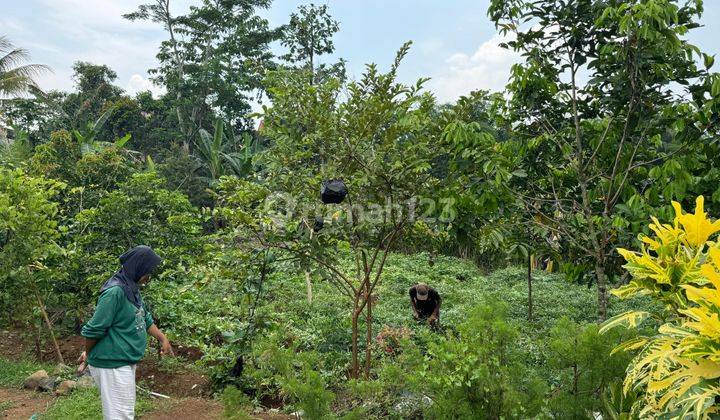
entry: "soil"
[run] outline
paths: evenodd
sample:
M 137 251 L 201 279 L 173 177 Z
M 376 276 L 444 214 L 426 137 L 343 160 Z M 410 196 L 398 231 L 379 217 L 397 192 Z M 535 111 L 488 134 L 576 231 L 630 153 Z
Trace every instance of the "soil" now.
M 149 347 L 145 359 L 137 365 L 137 379 L 141 387 L 154 392 L 170 396 L 170 400 L 159 399 L 159 409 L 142 416 L 143 419 L 159 420 L 208 419 L 223 419 L 223 405 L 218 401 L 211 399 L 211 388 L 209 378 L 195 369 L 182 363 L 169 368 L 163 368 L 155 349 Z M 0 388 L 0 402 L 11 402 L 10 407 L 0 412 L 0 418 L 17 419 L 29 418 L 32 414 L 45 412 L 55 399 L 51 394 L 39 393 L 27 390 Z M 17 360 L 35 357 L 35 344 L 17 329 L 11 330 L 0 330 L 0 357 L 10 360 Z M 84 349 L 84 339 L 79 336 L 71 336 L 57 339 L 62 354 L 68 366 L 75 366 L 77 358 Z M 197 361 L 203 354 L 195 348 L 176 346 L 174 350 L 176 355 L 181 357 L 184 362 Z M 253 414 L 252 418 L 263 420 L 289 420 L 297 417 L 273 412 L 262 412 L 257 414 Z M 49 340 L 43 340 L 41 351 L 44 362 L 56 363 L 55 351 Z
M 223 414 L 223 407 L 219 402 L 212 400 L 197 398 L 188 398 L 177 401 L 173 401 L 168 408 L 161 409 L 142 416 L 142 419 L 153 420 L 168 420 L 191 419 L 206 419 L 210 420 L 221 419 Z
M 181 368 L 175 371 L 169 371 L 161 369 L 157 358 L 152 357 L 148 357 L 140 362 L 137 367 L 137 380 L 142 384 L 149 386 L 151 391 L 177 398 L 194 397 L 208 397 L 211 393 L 211 388 L 209 379 L 206 375 L 199 373 L 187 368 Z
M 142 420 L 160 420 L 201 419 L 214 420 L 223 418 L 223 408 L 221 403 L 217 401 L 198 398 L 187 398 L 181 400 L 175 401 L 167 407 L 142 416 Z M 254 414 L 250 418 L 261 420 L 295 420 L 298 418 L 286 414 L 265 412 Z
M 210 396 L 211 390 L 209 378 L 188 368 L 181 368 L 172 372 L 160 368 L 159 360 L 154 348 L 150 347 L 147 351 L 145 359 L 138 364 L 137 373 L 137 381 L 150 387 L 151 391 L 178 398 Z M 0 335 L 0 356 L 9 360 L 17 360 L 35 356 L 34 344 L 17 330 L 1 330 Z M 84 349 L 84 339 L 80 336 L 74 335 L 57 339 L 62 354 L 66 364 L 75 367 L 77 359 Z M 196 361 L 203 355 L 198 349 L 187 347 L 177 346 L 174 350 L 176 355 L 180 357 L 185 361 Z M 56 363 L 56 354 L 51 342 L 43 340 L 42 361 Z
M 9 408 L 2 410 L 6 405 L 0 405 L 0 418 L 15 419 L 25 419 L 29 418 L 36 413 L 41 413 L 47 410 L 47 409 L 54 399 L 50 394 L 39 393 L 23 390 L 0 388 L 0 403 L 5 403 L 10 402 Z

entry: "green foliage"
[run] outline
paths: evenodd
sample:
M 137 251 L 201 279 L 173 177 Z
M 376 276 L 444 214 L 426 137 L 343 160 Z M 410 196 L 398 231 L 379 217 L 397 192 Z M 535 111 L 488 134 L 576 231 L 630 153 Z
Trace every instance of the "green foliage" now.
M 335 398 L 335 394 L 327 389 L 326 381 L 321 373 L 322 361 L 316 352 L 298 352 L 297 343 L 283 344 L 283 336 L 275 333 L 259 343 L 253 352 L 259 356 L 257 361 L 259 369 L 255 374 L 275 379 L 283 394 L 288 396 L 295 405 L 304 412 L 307 418 L 317 420 L 332 418 L 330 405 Z
M 281 58 L 296 65 L 310 75 L 310 84 L 321 83 L 331 76 L 342 80 L 345 76 L 344 62 L 342 59 L 337 63 L 329 66 L 325 64 L 316 65 L 320 55 L 332 54 L 335 48 L 332 38 L 339 29 L 339 23 L 329 14 L 327 5 L 300 5 L 297 12 L 291 14 L 289 23 L 284 29 L 281 41 L 282 45 L 288 48 L 288 53 Z
M 27 175 L 21 170 L 0 169 L 0 291 L 0 301 L 5 308 L 14 307 L 10 317 L 20 320 L 29 315 L 28 310 L 33 308 L 37 300 L 50 290 L 53 275 L 60 274 L 47 266 L 48 262 L 63 253 L 62 249 L 58 244 L 59 234 L 57 221 L 58 207 L 52 199 L 63 188 L 63 184 L 41 178 L 34 178 Z M 29 295 L 33 304 L 20 306 L 13 303 L 27 301 Z
M 252 418 L 248 413 L 252 408 L 252 402 L 248 396 L 234 386 L 227 386 L 222 393 L 221 398 L 224 408 L 224 418 L 232 420 L 248 420 Z
M 507 312 L 502 305 L 480 307 L 468 314 L 467 321 L 457 326 L 458 338 L 447 338 L 429 346 L 425 364 L 418 374 L 430 393 L 433 403 L 426 413 L 429 418 L 479 418 L 497 418 L 532 417 L 538 414 L 542 405 L 542 398 L 546 387 L 523 362 L 523 355 L 516 346 L 517 332 L 506 320 Z
M 47 411 L 40 416 L 40 419 L 47 420 L 99 420 L 103 418 L 102 411 L 102 405 L 99 393 L 97 388 L 82 388 L 74 390 L 69 396 L 60 398 L 53 404 L 49 407 Z M 141 415 L 149 411 L 152 406 L 150 400 L 142 395 L 138 395 L 135 408 L 136 415 Z
M 16 128 L 15 131 L 15 137 L 12 139 L 0 139 L 0 166 L 9 167 L 19 167 L 32 156 L 33 152 L 32 144 L 28 133 Z
M 619 335 L 599 335 L 599 325 L 593 324 L 580 325 L 562 317 L 551 330 L 548 338 L 547 357 L 551 368 L 555 373 L 555 385 L 548 402 L 549 410 L 555 418 L 587 418 L 591 413 L 600 411 L 604 406 L 603 401 L 598 397 L 604 394 L 611 384 L 615 384 L 623 378 L 630 356 L 623 352 L 611 354 L 612 349 L 619 343 Z
M 99 287 L 118 267 L 117 257 L 128 249 L 140 244 L 152 246 L 165 261 L 165 267 L 173 267 L 182 261 L 191 261 L 193 255 L 200 251 L 200 225 L 198 212 L 181 193 L 169 191 L 164 188 L 164 182 L 155 172 L 136 173 L 118 189 L 103 195 L 95 207 L 83 209 L 72 220 L 68 234 L 71 239 L 69 260 L 65 264 L 70 274 L 70 281 L 63 287 L 76 294 L 82 304 L 91 302 Z
M 47 72 L 50 69 L 45 65 L 24 63 L 29 59 L 28 51 L 14 46 L 6 36 L 0 36 L 0 96 L 4 97 L 20 95 L 25 93 L 32 87 L 36 85 L 35 80 L 38 76 Z M 3 110 L 0 106 L 0 112 Z
M 169 3 L 163 1 L 140 5 L 136 11 L 123 16 L 130 20 L 148 20 L 161 25 L 168 33 L 168 39 L 162 42 L 157 55 L 159 66 L 150 70 L 155 82 L 165 86 L 177 112 L 177 123 L 186 143 L 191 141 L 198 129 L 210 125 L 216 110 L 218 117 L 230 122 L 235 128 L 248 127 L 251 122 L 247 119 L 250 109 L 249 101 L 252 92 L 263 88 L 261 81 L 264 70 L 272 65 L 269 44 L 280 36 L 279 30 L 270 28 L 267 20 L 258 15 L 258 11 L 269 8 L 269 0 L 233 0 L 218 2 L 204 0 L 183 15 L 171 16 Z
M 196 145 L 200 158 L 201 164 L 209 174 L 211 182 L 216 182 L 222 175 L 235 175 L 239 177 L 245 177 L 249 175 L 252 169 L 252 159 L 255 149 L 252 136 L 246 133 L 241 137 L 243 138 L 241 151 L 231 150 L 238 148 L 240 141 L 234 134 L 230 125 L 227 129 L 220 119 L 215 121 L 213 135 L 203 129 L 199 129 L 199 136 Z
M 72 184 L 76 182 L 75 166 L 77 161 L 81 160 L 81 150 L 68 131 L 63 130 L 61 131 L 53 132 L 48 143 L 37 147 L 34 155 L 29 163 L 29 171 L 33 174 L 40 175 L 59 180 Z
M 698 63 L 699 49 L 688 42 L 686 35 L 696 24 L 702 12 L 702 2 L 667 1 L 651 2 L 638 0 L 621 2 L 584 1 L 571 4 L 556 0 L 496 0 L 491 3 L 488 13 L 501 33 L 513 36 L 506 46 L 524 55 L 524 62 L 513 67 L 506 95 L 509 99 L 500 115 L 513 127 L 507 147 L 515 157 L 510 170 L 524 172 L 527 176 L 510 185 L 521 199 L 525 220 L 542 226 L 549 231 L 550 240 L 574 263 L 589 263 L 598 286 L 599 318 L 606 318 L 607 287 L 616 281 L 622 263 L 614 248 L 631 243 L 653 209 L 669 210 L 665 204 L 672 198 L 682 199 L 693 186 L 695 177 L 705 177 L 716 172 L 708 154 L 716 146 L 708 146 L 717 131 L 705 122 L 717 116 L 708 81 L 716 77 Z M 680 98 L 675 92 L 675 86 L 683 86 L 686 94 Z

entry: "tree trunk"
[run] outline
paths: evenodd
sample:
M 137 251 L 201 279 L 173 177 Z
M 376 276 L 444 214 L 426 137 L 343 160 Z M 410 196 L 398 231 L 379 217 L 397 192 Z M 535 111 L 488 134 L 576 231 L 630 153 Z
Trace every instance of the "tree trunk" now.
M 38 361 L 42 361 L 42 339 L 41 332 L 42 320 L 37 320 L 37 322 L 34 322 L 35 326 L 35 349 L 36 357 Z
M 43 318 L 45 322 L 51 337 L 55 351 L 57 356 L 58 362 L 64 364 L 64 360 L 60 350 L 59 346 L 55 337 L 52 324 L 48 316 L 44 305 L 39 295 L 36 294 L 36 298 Z
M 311 278 L 309 270 L 305 272 L 305 277 L 307 293 L 307 301 L 308 305 L 311 305 L 313 300 L 313 295 Z
M 352 334 L 351 343 L 352 363 L 350 375 L 350 379 L 357 379 L 359 376 L 359 351 L 358 344 L 359 336 L 358 319 L 361 313 L 358 309 L 359 305 L 356 299 L 355 306 L 352 316 Z
M 372 304 L 373 304 L 370 293 L 370 281 L 369 276 L 366 281 L 366 297 L 365 295 L 366 303 L 366 338 L 365 361 L 365 369 L 364 374 L 366 380 L 369 380 L 370 374 L 370 370 L 372 359 L 372 330 L 373 332 L 372 323 Z
M 596 262 L 596 274 L 598 294 L 598 309 L 599 321 L 602 322 L 607 319 L 607 304 L 608 300 L 607 291 L 607 278 L 604 265 L 600 262 Z
M 528 314 L 527 316 L 529 321 L 531 321 L 533 317 L 533 308 L 532 285 L 532 255 L 528 251 L 527 271 L 528 293 Z

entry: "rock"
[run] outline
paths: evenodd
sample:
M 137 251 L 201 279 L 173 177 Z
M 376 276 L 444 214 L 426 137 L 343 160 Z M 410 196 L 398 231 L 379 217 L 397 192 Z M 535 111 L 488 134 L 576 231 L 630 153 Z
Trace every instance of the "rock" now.
M 405 391 L 401 393 L 400 402 L 396 404 L 394 408 L 396 412 L 407 418 L 422 417 L 422 413 L 424 409 L 432 405 L 432 400 L 426 396 Z
M 71 380 L 66 380 L 61 382 L 55 391 L 55 395 L 62 396 L 69 395 L 75 387 L 76 386 L 76 382 Z
M 54 390 L 56 382 L 56 378 L 54 377 L 48 377 L 40 380 L 40 383 L 38 389 L 41 391 L 47 392 L 51 392 Z
M 279 414 L 280 412 L 280 410 L 276 408 L 270 408 L 272 409 L 268 410 L 268 413 L 275 414 Z
M 53 375 L 61 375 L 67 373 L 71 371 L 70 367 L 62 363 L 60 363 L 54 368 L 53 372 Z
M 82 377 L 78 379 L 75 385 L 76 388 L 91 388 L 95 386 L 94 380 L 93 380 L 92 376 L 88 375 L 83 375 Z
M 39 370 L 31 375 L 25 379 L 23 386 L 28 389 L 35 390 L 39 389 L 41 385 L 42 381 L 49 379 L 48 373 L 44 370 Z

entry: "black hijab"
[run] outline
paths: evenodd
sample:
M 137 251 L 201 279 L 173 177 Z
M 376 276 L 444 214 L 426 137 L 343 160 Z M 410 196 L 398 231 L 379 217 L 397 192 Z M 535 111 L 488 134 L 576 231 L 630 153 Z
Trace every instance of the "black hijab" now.
M 138 281 L 144 276 L 151 273 L 161 262 L 161 258 L 149 247 L 145 246 L 136 246 L 119 257 L 120 262 L 122 266 L 100 289 L 101 293 L 111 287 L 116 286 L 120 286 L 123 290 L 125 295 L 129 301 L 139 308 L 142 303 L 139 290 Z

